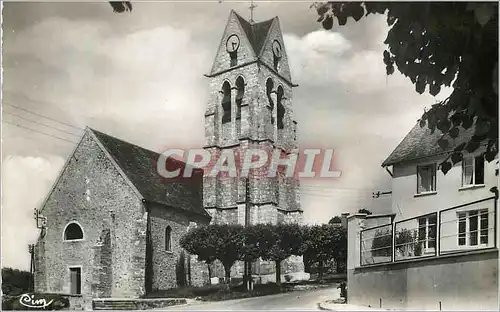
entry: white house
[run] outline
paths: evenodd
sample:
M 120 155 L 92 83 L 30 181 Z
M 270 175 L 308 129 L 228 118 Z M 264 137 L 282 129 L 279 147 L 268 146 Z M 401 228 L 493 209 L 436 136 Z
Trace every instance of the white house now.
M 452 167 L 446 175 L 442 173 L 439 166 L 456 146 L 470 139 L 474 129 L 464 130 L 445 153 L 436 143 L 443 134 L 438 131 L 431 133 L 427 127 L 422 128 L 417 124 L 382 164 L 392 176 L 392 214 L 367 216 L 360 214 L 350 216 L 348 224 L 348 303 L 376 307 L 444 310 L 457 309 L 498 309 L 498 216 L 497 212 L 498 192 L 497 159 L 487 163 L 481 155 L 485 149 L 485 145 L 472 154 L 465 154 L 463 159 Z

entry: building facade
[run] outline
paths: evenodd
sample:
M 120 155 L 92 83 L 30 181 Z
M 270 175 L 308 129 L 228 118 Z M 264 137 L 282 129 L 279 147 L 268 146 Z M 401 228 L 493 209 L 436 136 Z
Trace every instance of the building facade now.
M 201 270 L 189 270 L 189 264 L 198 265 L 185 254 L 179 244 L 180 237 L 195 223 L 210 223 L 210 217 L 204 210 L 202 204 L 202 176 L 201 171 L 191 179 L 180 181 L 163 181 L 156 171 L 155 163 L 158 159 L 158 154 L 94 130 L 87 128 L 73 153 L 69 157 L 60 175 L 39 211 L 46 220 L 35 248 L 35 292 L 79 295 L 89 298 L 137 298 L 150 291 L 173 288 L 186 283 L 196 285 L 204 284 L 208 279 Z M 168 160 L 181 168 L 185 164 L 172 160 Z M 186 272 L 194 272 L 190 277 Z
M 498 191 L 497 160 L 487 162 L 482 155 L 486 146 L 482 146 L 473 154 L 465 153 L 463 159 L 455 163 L 445 175 L 441 171 L 439 165 L 446 160 L 454 148 L 471 137 L 473 130 L 463 130 L 448 152 L 442 152 L 437 143 L 441 134 L 416 125 L 408 134 L 383 164 L 392 176 L 392 214 L 367 216 L 359 214 L 350 217 L 348 224 L 349 255 L 348 260 L 348 271 L 349 303 L 391 308 L 434 309 L 498 309 L 498 215 L 497 211 Z
M 206 142 L 205 149 L 209 151 L 215 161 L 227 155 L 235 155 L 236 164 L 243 164 L 245 152 L 252 150 L 264 150 L 268 156 L 279 150 L 284 156 L 294 152 L 297 145 L 297 124 L 294 119 L 292 102 L 293 96 L 292 88 L 296 86 L 291 80 L 290 69 L 278 18 L 256 23 L 244 19 L 235 12 L 231 11 L 210 73 L 206 75 L 210 80 L 211 93 L 205 115 Z M 211 177 L 206 175 L 204 181 L 204 208 L 211 214 L 213 223 L 237 224 L 278 223 L 287 222 L 302 223 L 298 179 L 285 177 L 279 170 L 276 177 L 268 177 L 266 171 L 249 171 L 248 176 L 239 174 L 235 177 Z M 303 263 L 299 256 L 284 262 L 282 273 L 296 273 L 303 272 Z M 274 263 L 255 264 L 253 273 L 272 276 Z M 235 275 L 242 275 L 242 265 L 238 262 L 233 270 Z M 223 276 L 223 272 L 219 269 L 219 275 Z

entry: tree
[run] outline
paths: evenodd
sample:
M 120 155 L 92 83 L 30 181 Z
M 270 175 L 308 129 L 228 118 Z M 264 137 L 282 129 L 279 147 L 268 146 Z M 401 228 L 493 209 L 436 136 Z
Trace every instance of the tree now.
M 201 226 L 199 227 L 193 228 L 181 238 L 180 243 L 181 247 L 186 250 L 190 254 L 197 255 L 199 261 L 202 261 L 206 263 L 208 268 L 209 274 L 208 278 L 210 283 L 211 274 L 210 269 L 210 265 L 217 259 L 216 256 L 215 249 L 217 242 L 214 236 L 214 231 L 208 226 Z
M 2 268 L 2 293 L 5 295 L 16 296 L 25 293 L 29 292 L 33 287 L 33 275 L 29 272 L 16 269 L 8 268 Z
M 329 224 L 338 224 L 342 222 L 342 221 L 341 217 L 337 216 L 336 216 L 332 218 L 331 218 L 328 223 Z
M 443 134 L 438 143 L 442 150 L 449 153 L 447 157 L 440 165 L 442 172 L 446 174 L 452 166 L 462 160 L 464 152 L 473 152 L 486 144 L 486 149 L 482 154 L 487 161 L 492 161 L 498 153 L 498 2 L 493 2 L 398 2 L 326 2 L 314 4 L 323 27 L 328 30 L 332 28 L 336 17 L 340 26 L 345 25 L 350 16 L 357 22 L 366 14 L 386 14 L 389 31 L 385 42 L 389 49 L 383 52 L 383 61 L 386 66 L 387 75 L 393 74 L 396 66 L 401 73 L 410 79 L 419 94 L 425 93 L 426 88 L 431 95 L 436 96 L 443 86 L 453 86 L 453 91 L 449 97 L 437 104 L 423 114 L 419 122 L 421 127 L 427 126 L 433 134 L 437 128 Z M 470 130 L 473 134 L 470 138 L 452 147 L 451 141 Z
M 277 225 L 267 225 L 265 229 L 262 231 L 263 235 L 262 241 L 265 242 L 265 247 L 262 251 L 262 259 L 267 260 L 274 261 L 276 268 L 275 272 L 276 276 L 276 282 L 279 286 L 281 283 L 281 262 L 291 256 L 299 256 L 303 254 L 303 228 L 297 224 L 279 224 Z
M 304 253 L 307 253 L 310 260 L 311 261 L 318 264 L 318 279 L 321 280 L 323 276 L 323 269 L 326 262 L 332 259 L 338 261 L 346 257 L 347 251 L 347 232 L 345 228 L 333 226 L 328 224 L 321 225 L 317 225 L 307 228 L 304 243 Z
M 243 257 L 244 243 L 243 226 L 239 225 L 232 225 L 226 224 L 222 225 L 214 224 L 202 226 L 192 229 L 182 237 L 180 243 L 182 248 L 190 253 L 198 256 L 198 260 L 203 261 L 209 264 L 218 259 L 223 264 L 225 272 L 225 279 L 229 288 L 231 266 Z
M 109 2 L 115 13 L 122 13 L 127 11 L 130 12 L 132 11 L 132 5 L 130 1 L 111 1 Z
M 362 213 L 364 214 L 371 215 L 372 213 L 372 212 L 364 208 L 359 210 L 358 209 L 358 213 Z

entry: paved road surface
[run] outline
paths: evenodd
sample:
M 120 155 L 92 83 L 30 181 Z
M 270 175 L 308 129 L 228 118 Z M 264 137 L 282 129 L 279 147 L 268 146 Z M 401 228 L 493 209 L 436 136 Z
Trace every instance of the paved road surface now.
M 334 287 L 315 290 L 297 291 L 288 293 L 266 296 L 215 302 L 198 303 L 173 307 L 161 310 L 175 311 L 212 310 L 260 310 L 306 310 L 315 311 L 319 310 L 317 303 L 327 300 L 335 299 L 339 297 L 339 290 Z

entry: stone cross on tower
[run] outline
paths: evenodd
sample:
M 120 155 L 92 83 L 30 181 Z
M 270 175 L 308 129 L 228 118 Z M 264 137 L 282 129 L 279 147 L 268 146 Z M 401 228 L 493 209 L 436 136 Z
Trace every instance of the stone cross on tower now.
M 257 5 L 256 6 L 252 0 L 251 3 L 249 7 L 250 11 L 250 23 L 254 23 L 253 16 L 254 9 L 258 6 Z

